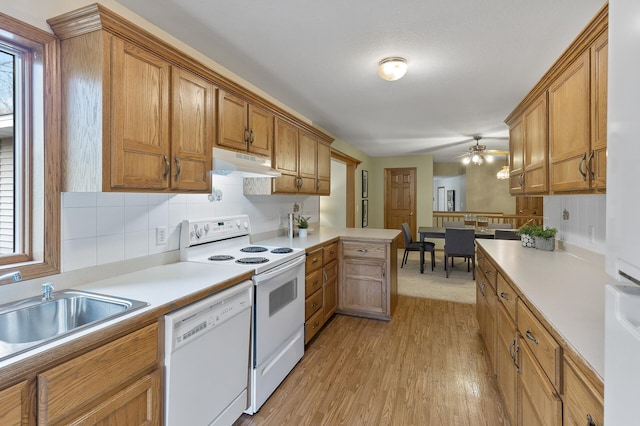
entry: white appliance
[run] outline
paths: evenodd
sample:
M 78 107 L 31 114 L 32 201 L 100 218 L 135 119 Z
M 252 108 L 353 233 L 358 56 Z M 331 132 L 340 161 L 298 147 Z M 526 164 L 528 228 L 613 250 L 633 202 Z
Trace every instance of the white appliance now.
M 256 413 L 268 398 L 304 355 L 304 282 L 305 250 L 297 248 L 250 245 L 250 225 L 248 215 L 183 221 L 181 231 L 181 261 L 216 263 L 228 267 L 235 267 L 253 271 L 252 281 L 255 287 L 250 391 L 250 404 L 246 411 L 249 415 Z
M 640 424 L 640 405 L 638 399 L 638 385 L 640 381 L 640 360 L 638 356 L 640 352 L 640 286 L 612 286 L 606 286 L 605 307 L 605 402 L 604 421 L 605 425 L 629 425 Z
M 251 281 L 245 281 L 165 316 L 165 425 L 170 426 L 195 425 L 228 426 L 234 423 L 242 414 L 248 405 L 249 366 L 250 362 L 252 305 L 253 285 Z

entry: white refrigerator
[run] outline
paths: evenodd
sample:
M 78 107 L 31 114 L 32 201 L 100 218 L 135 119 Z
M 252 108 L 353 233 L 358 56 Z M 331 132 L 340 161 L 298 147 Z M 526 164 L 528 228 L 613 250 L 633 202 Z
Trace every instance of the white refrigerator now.
M 607 273 L 621 281 L 621 286 L 607 286 L 605 297 L 605 424 L 613 426 L 640 424 L 640 314 L 640 268 L 640 0 L 609 0 L 608 124 L 607 195 L 607 242 L 606 265 Z

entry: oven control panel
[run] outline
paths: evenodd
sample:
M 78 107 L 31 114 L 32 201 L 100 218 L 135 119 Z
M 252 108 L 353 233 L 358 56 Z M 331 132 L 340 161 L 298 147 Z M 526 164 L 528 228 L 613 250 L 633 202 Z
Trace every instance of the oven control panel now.
M 250 228 L 248 216 L 242 215 L 238 216 L 211 219 L 193 220 L 184 220 L 182 224 L 181 235 L 181 247 L 187 247 L 198 244 L 218 241 L 230 238 L 248 235 L 250 232 Z

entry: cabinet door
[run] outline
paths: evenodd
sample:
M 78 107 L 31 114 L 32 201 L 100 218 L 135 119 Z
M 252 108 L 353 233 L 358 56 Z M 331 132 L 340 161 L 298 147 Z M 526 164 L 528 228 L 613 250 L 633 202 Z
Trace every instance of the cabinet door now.
M 589 50 L 576 59 L 558 78 L 549 88 L 549 120 L 550 190 L 580 190 L 589 188 L 589 184 L 586 163 L 590 148 L 590 89 Z
M 29 424 L 28 415 L 28 407 L 29 403 L 28 396 L 28 384 L 26 381 L 17 384 L 9 388 L 0 391 L 0 424 L 8 426 L 20 426 Z
M 496 373 L 497 383 L 505 404 L 505 411 L 509 418 L 511 424 L 515 424 L 516 415 L 517 379 L 517 372 L 513 357 L 517 352 L 516 326 L 506 309 L 498 304 L 496 311 L 496 338 L 497 342 L 496 347 Z
M 606 189 L 607 136 L 607 96 L 608 62 L 608 34 L 606 31 L 596 39 L 591 49 L 591 152 L 588 159 L 589 170 L 591 182 L 591 187 L 597 189 Z
M 604 423 L 603 401 L 602 392 L 596 389 L 589 381 L 579 370 L 572 361 L 565 357 L 564 366 L 564 373 L 563 425 L 568 426 L 602 426 Z
M 298 173 L 298 157 L 299 153 L 298 146 L 298 131 L 297 127 L 276 117 L 275 121 L 274 144 L 274 154 L 272 163 L 283 175 L 273 179 L 274 192 L 293 193 L 297 193 L 299 184 Z
M 250 132 L 249 137 L 249 151 L 255 154 L 270 158 L 272 149 L 274 132 L 274 115 L 262 108 L 252 104 L 249 104 L 248 109 L 248 120 Z
M 112 43 L 111 86 L 111 177 L 110 184 L 112 188 L 165 189 L 169 186 L 170 147 L 169 142 L 169 97 L 170 65 L 158 57 L 129 43 L 114 37 Z
M 519 367 L 518 394 L 518 425 L 527 426 L 562 426 L 562 402 L 526 344 L 519 345 L 519 346 Z
M 324 321 L 326 322 L 336 311 L 338 303 L 338 292 L 337 283 L 338 265 L 337 260 L 334 260 L 324 266 L 323 270 L 324 274 L 323 297 Z
M 318 142 L 317 149 L 317 193 L 320 195 L 329 195 L 330 193 L 331 161 L 331 145 L 322 142 Z
M 510 181 L 509 186 L 511 194 L 520 194 L 524 192 L 524 184 L 523 180 L 524 176 L 524 125 L 521 117 L 510 126 L 509 133 L 510 169 Z
M 317 188 L 316 180 L 317 178 L 317 150 L 318 142 L 315 136 L 307 132 L 300 130 L 299 133 L 299 174 L 302 183 L 300 188 L 300 192 L 307 193 L 315 193 Z
M 214 125 L 215 107 L 215 87 L 207 81 L 193 74 L 178 68 L 173 68 L 172 89 L 172 119 L 171 150 L 172 160 L 171 185 L 172 189 L 195 190 L 205 191 L 209 189 L 211 180 L 209 173 L 212 161 L 211 150 L 215 133 Z
M 387 314 L 388 308 L 385 280 L 385 261 L 362 259 L 345 259 L 343 265 L 341 291 L 339 302 L 340 308 L 355 312 L 379 314 Z
M 218 97 L 218 106 L 219 110 L 218 115 L 218 128 L 219 134 L 217 144 L 220 146 L 229 148 L 240 151 L 247 151 L 249 132 L 247 112 L 248 104 L 245 100 L 220 90 Z
M 547 130 L 547 100 L 546 93 L 543 93 L 526 111 L 523 116 L 524 130 L 524 193 L 541 193 L 546 192 L 548 188 L 547 183 L 548 145 Z

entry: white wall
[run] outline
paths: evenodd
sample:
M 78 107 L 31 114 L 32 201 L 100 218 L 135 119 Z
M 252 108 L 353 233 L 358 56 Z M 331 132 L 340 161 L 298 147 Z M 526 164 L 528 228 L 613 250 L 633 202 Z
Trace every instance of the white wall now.
M 544 226 L 553 227 L 558 229 L 557 239 L 576 246 L 604 255 L 606 251 L 606 195 L 568 195 L 566 196 L 544 196 Z M 564 210 L 569 219 L 563 219 Z
M 455 211 L 463 211 L 466 206 L 465 202 L 466 200 L 466 178 L 465 174 L 460 176 L 442 177 L 433 177 L 433 189 L 434 199 L 433 208 L 435 212 L 437 210 L 436 206 L 437 188 L 443 186 L 445 187 L 445 203 L 446 201 L 446 191 L 451 190 L 455 190 Z M 441 210 L 446 212 L 446 207 Z
M 238 176 L 213 176 L 213 186 L 222 193 L 221 201 L 211 202 L 206 194 L 157 194 L 135 193 L 62 193 L 62 272 L 160 253 L 179 249 L 179 234 L 181 220 L 242 214 L 249 214 L 253 234 L 271 232 L 284 232 L 286 225 L 286 214 L 293 211 L 293 204 L 298 203 L 301 207 L 300 215 L 311 216 L 311 222 L 317 222 L 319 214 L 319 196 L 243 196 L 242 178 Z M 166 244 L 156 246 L 156 227 L 166 226 L 168 236 Z
M 320 209 L 320 226 L 327 227 L 346 227 L 346 186 L 347 168 L 345 164 L 333 159 L 331 161 L 331 192 L 330 196 L 325 196 L 319 197 Z

